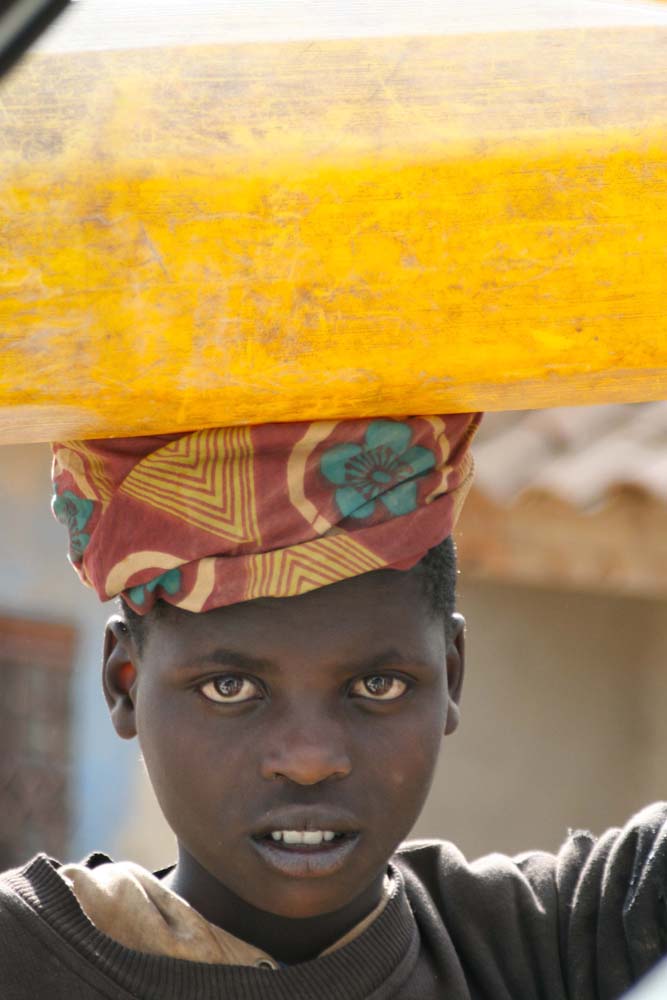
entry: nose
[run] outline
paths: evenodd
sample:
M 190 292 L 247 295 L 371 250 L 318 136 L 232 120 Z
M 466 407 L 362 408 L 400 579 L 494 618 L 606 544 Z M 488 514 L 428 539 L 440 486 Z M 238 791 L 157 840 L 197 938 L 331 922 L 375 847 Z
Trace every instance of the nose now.
M 331 779 L 342 779 L 351 772 L 351 762 L 342 725 L 311 711 L 285 720 L 282 725 L 275 730 L 262 760 L 261 767 L 262 777 L 270 780 L 282 778 L 302 786 L 312 786 Z

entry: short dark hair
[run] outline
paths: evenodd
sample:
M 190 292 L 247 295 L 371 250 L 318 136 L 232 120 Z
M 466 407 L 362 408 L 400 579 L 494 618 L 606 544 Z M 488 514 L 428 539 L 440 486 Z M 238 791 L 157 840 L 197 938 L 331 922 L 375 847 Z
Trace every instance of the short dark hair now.
M 446 628 L 456 607 L 457 560 L 455 543 L 450 535 L 441 542 L 430 549 L 418 564 L 410 572 L 420 572 L 424 590 L 434 616 L 443 616 Z M 120 610 L 127 628 L 140 654 L 143 650 L 146 636 L 146 630 L 150 622 L 158 619 L 168 612 L 169 605 L 159 598 L 148 615 L 138 615 L 120 596 L 119 601 Z
M 447 625 L 456 609 L 457 577 L 458 573 L 456 547 L 451 534 L 440 543 L 429 550 L 417 566 L 421 572 L 425 595 L 429 601 L 432 612 L 437 616 L 443 616 Z

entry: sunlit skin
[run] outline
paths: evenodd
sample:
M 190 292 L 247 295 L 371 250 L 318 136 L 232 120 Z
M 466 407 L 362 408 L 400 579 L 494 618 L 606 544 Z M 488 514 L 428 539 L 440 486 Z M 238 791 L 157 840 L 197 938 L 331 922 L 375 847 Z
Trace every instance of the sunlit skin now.
M 284 962 L 298 962 L 318 955 L 379 904 L 388 859 L 413 826 L 428 793 L 443 735 L 456 729 L 463 668 L 463 619 L 454 615 L 445 634 L 443 617 L 432 614 L 417 572 L 378 571 L 294 598 L 258 600 L 197 615 L 173 610 L 149 623 L 141 656 L 118 615 L 108 623 L 103 684 L 116 730 L 124 739 L 137 736 L 157 798 L 178 843 L 178 861 L 166 883 L 206 918 Z M 315 810 L 344 819 L 351 848 L 337 872 L 297 877 L 275 869 L 256 847 L 258 832 L 283 809 Z

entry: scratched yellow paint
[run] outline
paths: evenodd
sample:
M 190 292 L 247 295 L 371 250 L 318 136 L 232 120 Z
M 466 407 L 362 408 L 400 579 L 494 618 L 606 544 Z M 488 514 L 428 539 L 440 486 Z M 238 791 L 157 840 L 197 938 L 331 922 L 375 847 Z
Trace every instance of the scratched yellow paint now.
M 664 398 L 667 387 L 667 117 L 666 30 L 653 28 L 214 47 L 31 57 L 0 92 L 0 442 L 159 432 L 212 424 Z

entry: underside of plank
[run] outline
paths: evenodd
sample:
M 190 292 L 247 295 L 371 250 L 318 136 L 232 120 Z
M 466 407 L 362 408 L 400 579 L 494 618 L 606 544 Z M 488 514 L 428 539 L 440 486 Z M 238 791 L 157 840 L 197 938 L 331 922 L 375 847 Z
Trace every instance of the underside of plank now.
M 135 434 L 248 422 L 663 399 L 667 388 L 667 28 L 590 28 L 483 35 L 229 45 L 32 55 L 0 92 L 0 443 Z

